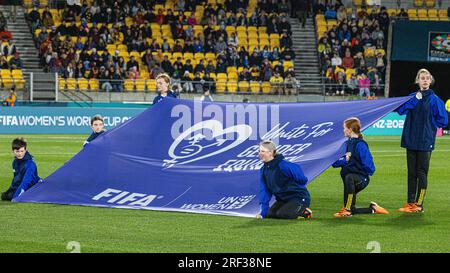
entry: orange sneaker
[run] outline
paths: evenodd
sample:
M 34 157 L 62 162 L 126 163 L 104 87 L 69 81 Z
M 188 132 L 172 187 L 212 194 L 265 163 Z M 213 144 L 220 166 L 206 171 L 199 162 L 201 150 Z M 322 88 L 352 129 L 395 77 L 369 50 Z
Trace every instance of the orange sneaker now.
M 351 212 L 346 209 L 347 208 L 342 208 L 341 210 L 333 215 L 335 219 L 336 218 L 345 217 L 350 217 L 352 216 Z
M 372 209 L 373 209 L 375 214 L 389 214 L 389 211 L 383 208 L 376 203 L 372 201 L 370 204 L 371 204 Z
M 304 212 L 303 211 L 303 215 L 298 217 L 297 219 L 311 219 L 313 217 L 312 210 L 310 208 L 306 208 Z
M 423 207 L 421 206 L 419 206 L 415 203 L 406 203 L 402 208 L 398 209 L 399 212 L 412 213 L 419 212 L 423 212 Z

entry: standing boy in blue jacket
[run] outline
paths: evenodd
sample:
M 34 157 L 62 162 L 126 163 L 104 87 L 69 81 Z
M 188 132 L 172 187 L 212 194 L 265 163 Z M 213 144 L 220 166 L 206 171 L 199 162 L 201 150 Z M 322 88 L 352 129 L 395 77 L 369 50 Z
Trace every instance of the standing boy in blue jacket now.
M 398 211 L 408 213 L 419 212 L 423 212 L 423 203 L 428 183 L 427 178 L 430 163 L 431 153 L 434 149 L 437 129 L 444 127 L 448 124 L 448 117 L 446 112 L 444 102 L 429 88 L 434 82 L 434 78 L 428 70 L 424 69 L 420 69 L 417 74 L 415 83 L 419 85 L 420 90 L 411 94 L 416 95 L 396 110 L 400 115 L 406 114 L 406 117 L 402 134 L 401 147 L 408 149 L 407 150 L 408 184 L 407 203 Z
M 283 155 L 277 153 L 275 144 L 270 141 L 264 141 L 260 143 L 259 156 L 264 163 L 263 167 L 260 170 L 260 192 L 259 196 L 261 208 L 261 212 L 255 217 L 263 218 L 296 219 L 302 217 L 307 219 L 312 217 L 312 212 L 309 208 L 310 204 L 310 194 L 306 187 L 307 179 L 304 174 L 299 165 L 290 162 L 284 159 Z M 269 208 L 269 204 L 273 194 L 277 201 Z
M 15 138 L 12 143 L 12 150 L 15 157 L 13 161 L 12 165 L 14 172 L 14 176 L 10 188 L 5 192 L 1 194 L 1 199 L 5 201 L 10 201 L 15 198 L 19 196 L 37 183 L 41 181 L 41 178 L 38 176 L 37 167 L 31 155 L 27 150 L 27 142 L 22 138 Z

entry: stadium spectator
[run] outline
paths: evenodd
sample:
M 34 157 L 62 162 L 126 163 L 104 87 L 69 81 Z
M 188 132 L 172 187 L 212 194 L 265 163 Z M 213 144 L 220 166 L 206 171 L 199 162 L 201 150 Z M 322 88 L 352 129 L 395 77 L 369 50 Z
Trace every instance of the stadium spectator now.
M 398 19 L 401 20 L 408 20 L 408 16 L 409 17 L 407 12 L 403 9 L 405 8 L 401 8 L 401 9 L 397 15 Z
M 438 97 L 430 87 L 434 82 L 434 78 L 428 70 L 424 69 L 420 69 L 416 75 L 415 82 L 420 87 L 419 91 L 409 94 L 415 96 L 395 110 L 398 114 L 406 116 L 402 134 L 401 147 L 406 148 L 407 153 L 408 181 L 407 203 L 398 211 L 407 213 L 420 212 L 424 212 L 423 204 L 428 184 L 428 172 L 430 164 L 431 154 L 435 147 L 435 141 L 437 129 L 448 125 L 448 118 L 443 101 Z
M 22 193 L 28 190 L 36 184 L 42 181 L 38 174 L 37 167 L 34 161 L 32 156 L 27 149 L 27 142 L 22 138 L 17 138 L 12 141 L 12 150 L 14 154 L 14 158 L 12 164 L 14 172 L 14 176 L 12 180 L 11 185 L 6 192 L 1 193 L 1 200 L 10 201 L 15 198 L 19 197 Z
M 298 80 L 290 73 L 287 73 L 286 77 L 284 81 L 285 93 L 286 95 L 297 94 L 298 94 L 298 90 L 300 89 L 300 84 Z
M 203 79 L 203 86 L 204 90 L 208 90 L 212 93 L 213 93 L 217 90 L 216 89 L 215 81 L 211 78 L 210 73 L 205 73 Z
M 83 144 L 83 147 L 90 143 L 91 142 L 107 130 L 104 129 L 104 122 L 103 118 L 99 115 L 96 115 L 92 117 L 90 121 L 92 131 L 93 131 L 89 137 L 85 141 Z
M 270 81 L 272 88 L 272 94 L 284 94 L 284 88 L 283 90 L 284 84 L 284 80 L 277 71 L 276 71 L 272 77 L 271 76 L 269 81 Z
M 10 60 L 9 65 L 10 68 L 13 69 L 23 69 L 23 62 L 21 58 L 20 59 L 20 55 L 17 51 L 14 55 L 14 57 Z
M 340 175 L 344 184 L 344 206 L 340 211 L 334 214 L 334 218 L 345 217 L 349 217 L 356 214 L 371 214 L 375 213 L 380 214 L 390 214 L 387 210 L 379 206 L 375 202 L 371 202 L 368 208 L 356 208 L 356 195 L 368 186 L 371 177 L 375 171 L 375 167 L 372 156 L 367 143 L 365 142 L 361 133 L 361 124 L 358 118 L 350 118 L 345 120 L 343 124 L 344 134 L 348 139 L 346 142 L 346 154 L 343 156 L 332 165 L 335 168 L 341 167 Z
M 15 86 L 11 87 L 9 96 L 2 102 L 3 106 L 7 106 L 14 107 L 17 100 L 17 94 L 15 92 Z
M 370 79 L 363 73 L 358 80 L 359 96 L 361 97 L 365 96 L 367 97 L 371 95 L 370 92 Z
M 347 85 L 347 86 L 346 90 L 348 94 L 354 95 L 359 93 L 358 88 L 358 81 L 355 74 L 352 74 L 348 80 L 346 81 Z
M 306 187 L 307 179 L 300 166 L 285 160 L 283 155 L 277 153 L 275 142 L 267 141 L 260 142 L 259 153 L 259 158 L 264 164 L 260 171 L 260 191 L 259 198 L 261 207 L 261 211 L 256 217 L 260 219 L 265 218 L 292 219 L 303 218 L 307 219 L 312 217 L 312 212 L 309 208 L 310 204 L 310 194 Z M 276 202 L 269 208 L 270 201 L 273 195 L 276 197 Z
M 213 99 L 211 95 L 209 90 L 205 90 L 203 93 L 203 94 L 200 99 L 202 101 L 213 102 Z
M 292 3 L 292 5 L 300 22 L 302 26 L 302 28 L 305 28 L 307 16 L 308 6 L 307 0 L 293 0 Z
M 154 99 L 153 101 L 153 105 L 160 102 L 161 101 L 166 97 L 178 98 L 172 90 L 170 90 L 171 80 L 170 76 L 164 73 L 159 75 L 158 75 L 156 79 L 155 78 L 157 89 L 159 93 Z
M 183 83 L 182 87 L 184 92 L 191 93 L 195 91 L 194 88 L 190 75 L 189 71 L 186 70 L 181 78 L 181 82 Z

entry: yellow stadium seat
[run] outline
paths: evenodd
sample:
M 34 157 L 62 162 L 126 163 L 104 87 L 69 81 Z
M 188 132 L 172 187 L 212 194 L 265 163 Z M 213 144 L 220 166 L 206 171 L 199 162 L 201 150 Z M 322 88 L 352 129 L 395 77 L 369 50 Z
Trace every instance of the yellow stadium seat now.
M 227 87 L 228 93 L 236 93 L 237 91 L 237 86 L 238 88 L 237 81 L 232 80 L 234 81 L 230 81 L 227 83 Z
M 205 54 L 205 58 L 209 60 L 210 59 L 215 60 L 216 59 L 216 55 L 213 53 L 210 52 Z
M 251 81 L 250 83 L 250 87 L 251 93 L 255 94 L 259 94 L 260 92 L 261 86 L 259 82 Z
M 132 91 L 130 92 L 134 91 L 135 84 L 134 80 L 133 80 L 128 79 L 124 81 L 124 87 L 125 91 Z
M 269 35 L 266 33 L 259 33 L 259 39 L 269 39 Z M 276 36 L 276 38 L 279 38 L 279 36 Z M 272 33 L 271 35 L 273 35 Z
M 419 18 L 426 18 L 428 17 L 427 10 L 425 9 L 418 9 L 417 13 Z
M 433 0 L 426 0 L 425 2 L 427 7 L 430 8 L 434 8 L 435 6 L 435 1 Z
M 183 58 L 183 54 L 180 52 L 175 52 L 171 54 L 173 55 L 172 56 L 174 59 Z
M 147 83 L 147 90 L 150 92 L 156 92 L 157 90 L 156 81 L 154 80 L 148 80 Z
M 270 83 L 271 82 L 263 82 L 261 85 L 261 87 L 263 94 L 270 94 L 272 89 L 272 87 Z
M 258 31 L 256 26 L 248 26 L 247 29 L 248 32 L 257 32 Z
M 203 53 L 199 52 L 198 52 L 194 54 L 194 59 L 199 61 L 200 60 L 204 59 L 205 57 L 205 55 Z
M 232 80 L 236 81 L 238 80 L 238 76 L 237 72 L 231 71 L 233 72 L 228 73 L 228 80 Z
M 238 84 L 239 92 L 244 93 L 246 93 L 250 91 L 250 85 L 248 81 L 240 81 Z
M 446 9 L 439 9 L 438 12 L 439 17 L 442 18 L 448 18 L 447 11 Z
M 59 82 L 58 89 L 59 87 L 59 91 L 64 91 L 66 88 L 66 80 L 64 78 L 60 78 L 58 82 Z
M 216 93 L 221 94 L 225 93 L 226 89 L 226 82 L 224 81 L 219 81 L 219 79 L 216 83 Z
M 146 80 L 142 79 L 139 79 L 135 81 L 136 89 L 136 91 L 141 92 L 145 92 L 146 90 Z
M 98 91 L 100 89 L 99 82 L 97 79 L 90 79 L 89 81 L 89 85 L 90 91 Z
M 13 86 L 14 82 L 13 77 L 12 79 L 9 75 L 9 77 L 2 77 L 2 83 L 4 88 L 7 89 L 11 88 Z
M 1 70 L 0 74 L 1 78 L 9 78 L 11 77 L 11 73 L 9 69 L 1 69 Z
M 291 67 L 294 67 L 294 65 L 293 61 L 285 61 L 283 64 L 283 68 L 286 70 Z
M 259 26 L 261 27 L 258 27 L 258 32 L 261 33 L 267 33 L 267 27 L 263 26 Z
M 247 36 L 248 39 L 252 39 L 257 40 L 258 38 L 259 37 L 257 32 L 249 32 Z M 238 37 L 240 40 L 240 37 L 238 33 Z
M 417 17 L 417 10 L 415 9 L 408 9 L 407 14 L 408 12 L 408 17 L 411 17 L 409 18 L 413 17 L 413 18 Z
M 25 82 L 23 78 L 13 78 L 14 82 L 14 87 L 15 85 L 16 89 L 24 89 L 25 85 Z
M 194 54 L 189 52 L 187 52 L 183 54 L 184 59 L 187 60 L 192 60 L 190 61 L 194 60 Z
M 77 87 L 77 84 L 76 79 L 72 78 L 68 78 L 66 81 L 67 86 L 67 90 L 71 91 L 75 91 Z
M 228 68 L 227 66 L 227 72 L 228 74 L 234 72 L 232 73 L 237 73 L 237 68 L 233 66 L 229 66 Z
M 438 19 L 438 13 L 436 9 L 429 9 L 428 12 L 428 18 L 432 20 L 433 19 Z
M 79 78 L 77 82 L 78 83 L 78 87 L 80 91 L 87 91 L 88 89 L 89 83 L 87 79 L 83 78 Z
M 225 73 L 217 73 L 217 81 L 227 81 L 227 74 Z
M 414 6 L 418 7 L 422 7 L 424 3 L 424 0 L 414 0 Z

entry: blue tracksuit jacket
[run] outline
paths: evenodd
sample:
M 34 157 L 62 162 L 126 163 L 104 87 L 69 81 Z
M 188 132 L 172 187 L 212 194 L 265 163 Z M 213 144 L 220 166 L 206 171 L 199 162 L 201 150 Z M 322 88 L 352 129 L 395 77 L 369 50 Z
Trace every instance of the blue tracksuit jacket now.
M 425 91 L 422 91 L 422 99 L 420 100 L 414 96 L 407 102 L 395 110 L 401 115 L 406 114 L 406 117 L 402 134 L 401 147 L 411 150 L 420 151 L 430 151 L 434 150 L 437 128 L 441 128 L 447 126 L 448 122 L 448 116 L 446 112 L 444 102 L 435 94 L 433 90 L 429 89 Z M 415 92 L 410 94 L 411 95 L 415 95 Z
M 13 199 L 17 197 L 25 191 L 29 189 L 41 180 L 41 179 L 38 175 L 37 167 L 33 159 L 31 154 L 27 151 L 23 159 L 20 160 L 16 158 L 13 161 L 12 166 L 14 170 L 14 176 L 10 188 L 7 190 L 10 192 L 14 192 Z
M 375 167 L 372 156 L 369 149 L 368 145 L 363 139 L 359 138 L 349 138 L 346 143 L 347 146 L 346 151 L 351 152 L 351 156 L 349 161 L 347 163 L 345 156 L 342 157 L 331 165 L 335 168 L 342 167 L 341 172 L 341 176 L 344 181 L 346 175 L 350 173 L 358 174 L 362 179 L 366 178 L 369 182 L 369 176 L 372 176 L 375 171 Z
M 299 165 L 290 162 L 284 159 L 284 155 L 278 155 L 271 161 L 264 164 L 260 171 L 260 192 L 259 196 L 261 208 L 261 213 L 262 217 L 266 217 L 269 207 L 269 203 L 273 195 L 275 196 L 277 201 L 282 201 L 286 202 L 294 200 L 300 204 L 310 205 L 310 194 L 306 187 L 306 184 L 308 180 L 301 169 Z

